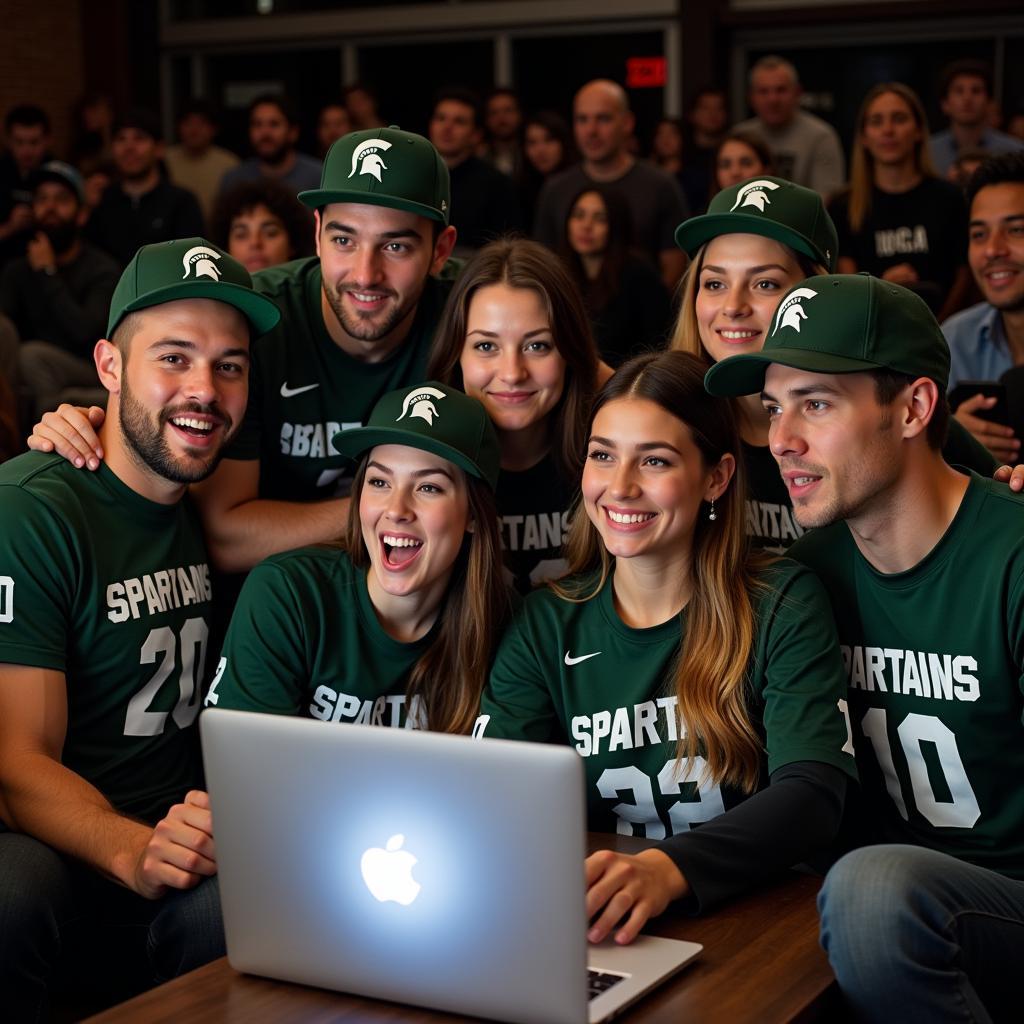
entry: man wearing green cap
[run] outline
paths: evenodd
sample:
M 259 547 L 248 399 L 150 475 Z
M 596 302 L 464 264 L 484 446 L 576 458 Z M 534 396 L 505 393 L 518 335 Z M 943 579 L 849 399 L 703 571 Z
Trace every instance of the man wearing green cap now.
M 274 300 L 282 311 L 281 326 L 254 345 L 249 410 L 242 428 L 224 463 L 199 494 L 213 556 L 224 569 L 243 572 L 271 553 L 338 537 L 345 519 L 340 499 L 334 497 L 346 468 L 331 439 L 337 431 L 362 425 L 381 394 L 424 379 L 428 349 L 452 282 L 436 278 L 454 247 L 456 230 L 449 226 L 449 176 L 443 161 L 426 138 L 392 127 L 348 134 L 333 145 L 325 161 L 321 188 L 298 196 L 315 214 L 317 256 L 260 272 L 254 282 L 256 289 Z
M 80 474 L 60 456 L 31 452 L 0 466 L 0 990 L 12 1019 L 39 1019 L 55 967 L 73 927 L 94 941 L 99 925 L 135 929 L 149 952 L 153 976 L 132 980 L 142 984 L 194 967 L 218 953 L 218 930 L 203 927 L 218 914 L 215 889 L 199 884 L 210 873 L 209 808 L 191 792 L 202 780 L 194 726 L 204 682 L 211 599 L 206 550 L 198 518 L 185 495 L 187 485 L 208 476 L 245 412 L 250 339 L 272 328 L 280 317 L 273 303 L 253 292 L 249 275 L 233 258 L 202 238 L 143 246 L 122 274 L 112 300 L 106 338 L 96 342 L 94 357 L 99 378 L 110 395 L 100 436 L 107 459 L 95 474 Z
M 949 350 L 925 302 L 904 288 L 864 275 L 810 277 L 784 295 L 762 352 L 725 359 L 708 372 L 705 385 L 713 395 L 760 394 L 771 419 L 770 442 L 802 527 L 814 527 L 788 553 L 817 571 L 833 601 L 849 683 L 847 709 L 864 794 L 860 841 L 869 844 L 841 859 L 830 872 L 821 895 L 822 941 L 857 1020 L 986 1020 L 1019 1013 L 1015 963 L 1024 935 L 1024 814 L 1021 680 L 1024 668 L 1024 500 L 998 483 L 948 467 L 939 453 L 949 419 L 945 396 L 949 367 Z
M 214 562 L 227 572 L 247 571 L 269 554 L 338 538 L 343 526 L 345 500 L 335 496 L 344 485 L 345 464 L 331 441 L 336 431 L 362 425 L 377 399 L 390 390 L 425 378 L 428 349 L 453 281 L 437 277 L 454 248 L 456 232 L 450 225 L 449 171 L 433 146 L 424 137 L 390 127 L 353 132 L 334 143 L 325 159 L 321 189 L 300 193 L 300 200 L 315 210 L 317 256 L 261 271 L 253 279 L 255 289 L 275 301 L 282 313 L 281 324 L 253 346 L 247 416 L 222 465 L 196 493 Z M 64 417 L 45 417 L 29 446 L 54 449 L 95 469 L 103 453 L 87 418 L 64 406 Z M 89 411 L 93 424 L 102 420 L 101 409 Z

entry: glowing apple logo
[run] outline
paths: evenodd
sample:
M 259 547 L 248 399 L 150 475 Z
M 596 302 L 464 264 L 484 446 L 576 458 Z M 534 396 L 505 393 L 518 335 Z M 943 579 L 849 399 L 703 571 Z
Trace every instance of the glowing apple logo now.
M 412 877 L 412 869 L 418 862 L 414 854 L 401 849 L 405 836 L 397 833 L 387 841 L 385 849 L 377 847 L 368 849 L 362 856 L 360 864 L 362 876 L 371 894 L 380 902 L 393 901 L 409 906 L 417 897 L 422 886 Z

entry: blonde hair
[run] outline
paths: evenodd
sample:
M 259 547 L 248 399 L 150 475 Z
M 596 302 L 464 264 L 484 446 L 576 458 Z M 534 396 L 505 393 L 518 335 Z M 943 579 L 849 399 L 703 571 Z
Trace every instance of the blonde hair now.
M 756 635 L 753 597 L 759 586 L 755 575 L 763 560 L 749 552 L 745 532 L 745 488 L 739 436 L 731 404 L 709 396 L 702 385 L 706 364 L 692 353 L 671 351 L 642 355 L 626 363 L 608 381 L 596 399 L 589 423 L 606 404 L 617 399 L 644 399 L 654 402 L 687 425 L 707 467 L 716 465 L 726 453 L 736 457 L 736 472 L 730 486 L 715 503 L 716 521 L 699 515 L 694 534 L 690 573 L 692 593 L 684 614 L 686 619 L 681 649 L 672 676 L 679 716 L 685 727 L 677 744 L 677 758 L 689 770 L 698 754 L 706 758 L 705 778 L 750 792 L 758 786 L 763 746 L 748 710 L 748 670 Z M 573 511 L 565 551 L 569 577 L 549 585 L 565 600 L 580 601 L 592 599 L 608 581 L 613 563 L 592 520 L 577 507 Z M 586 585 L 594 573 L 597 584 Z
M 924 177 L 937 177 L 928 146 L 929 128 L 926 114 L 920 99 L 914 90 L 901 82 L 885 82 L 876 85 L 868 91 L 858 111 L 851 160 L 850 181 L 848 191 L 848 221 L 852 232 L 859 232 L 870 214 L 874 181 L 874 158 L 863 144 L 863 134 L 870 106 L 879 97 L 886 94 L 894 94 L 906 103 L 913 117 L 920 136 L 914 147 L 915 170 Z

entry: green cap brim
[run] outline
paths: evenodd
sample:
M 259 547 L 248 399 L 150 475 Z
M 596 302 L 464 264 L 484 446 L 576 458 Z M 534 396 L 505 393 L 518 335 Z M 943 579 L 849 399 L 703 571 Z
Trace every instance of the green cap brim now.
M 723 397 L 736 397 L 759 393 L 763 390 L 766 371 L 770 364 L 777 363 L 796 369 L 828 374 L 840 374 L 871 371 L 883 368 L 880 364 L 814 350 L 778 348 L 764 352 L 733 356 L 715 364 L 707 371 L 704 381 L 706 391 L 712 395 Z
M 699 216 L 685 221 L 675 230 L 675 243 L 692 258 L 705 243 L 724 234 L 745 233 L 763 236 L 786 245 L 829 269 L 829 260 L 804 235 L 785 225 L 769 219 L 742 213 L 718 213 Z
M 251 289 L 225 281 L 209 282 L 189 280 L 147 292 L 126 305 L 116 320 L 108 324 L 108 336 L 113 333 L 117 325 L 127 314 L 179 299 L 207 298 L 226 303 L 239 310 L 248 321 L 255 337 L 265 334 L 277 325 L 280 319 L 280 311 L 274 302 Z
M 308 207 L 315 210 L 332 203 L 353 203 L 386 207 L 420 215 L 447 225 L 446 221 L 439 211 L 429 206 L 385 193 L 324 189 L 302 191 L 297 198 Z
M 485 477 L 481 469 L 461 452 L 445 443 L 416 432 L 386 427 L 361 427 L 336 433 L 332 439 L 335 449 L 344 457 L 354 462 L 363 454 L 377 445 L 396 444 L 427 451 L 440 456 L 458 466 L 468 473 L 489 484 L 494 490 L 498 480 Z

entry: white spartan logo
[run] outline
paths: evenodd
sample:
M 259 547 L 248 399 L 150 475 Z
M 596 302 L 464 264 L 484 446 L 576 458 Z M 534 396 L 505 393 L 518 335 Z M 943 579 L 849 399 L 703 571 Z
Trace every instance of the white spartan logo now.
M 806 313 L 801 304 L 803 300 L 815 297 L 819 293 L 809 288 L 797 288 L 786 298 L 777 312 L 773 335 L 782 327 L 789 327 L 800 333 L 800 321 L 808 318 Z
M 445 393 L 435 388 L 424 386 L 408 393 L 403 402 L 402 412 L 395 422 L 401 421 L 407 414 L 410 418 L 417 417 L 422 419 L 432 426 L 433 419 L 438 416 L 438 411 L 432 400 L 441 400 L 447 397 Z
M 760 212 L 764 212 L 765 206 L 770 205 L 771 201 L 767 195 L 767 191 L 773 191 L 780 187 L 778 183 L 766 180 L 756 180 L 744 185 L 739 191 L 735 202 L 729 213 L 741 207 L 752 206 L 757 208 Z
M 220 259 L 220 254 L 204 246 L 197 246 L 190 249 L 184 254 L 182 262 L 185 272 L 182 279 L 188 278 L 191 272 L 195 278 L 206 276 L 216 281 L 220 280 L 221 272 L 214 262 Z
M 381 178 L 381 171 L 388 169 L 380 155 L 391 148 L 392 143 L 381 139 L 370 139 L 359 144 L 354 150 L 352 156 L 352 169 L 349 178 L 355 176 L 358 170 L 358 174 L 367 174 L 373 176 L 380 182 Z

